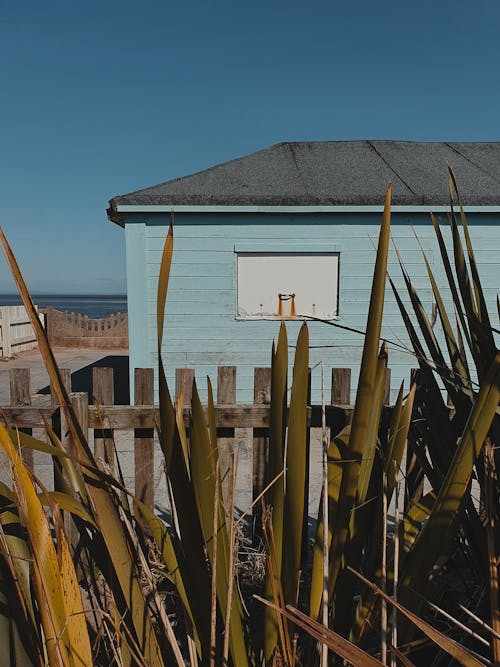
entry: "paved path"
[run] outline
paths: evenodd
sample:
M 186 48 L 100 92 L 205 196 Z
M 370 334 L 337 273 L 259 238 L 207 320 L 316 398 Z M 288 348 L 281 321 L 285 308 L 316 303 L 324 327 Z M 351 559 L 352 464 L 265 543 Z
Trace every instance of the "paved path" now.
M 97 366 L 114 368 L 115 403 L 129 404 L 128 349 L 107 349 L 97 350 L 89 349 L 61 348 L 54 351 L 59 368 L 71 369 L 72 391 L 82 391 L 91 392 L 92 382 L 92 369 Z M 24 352 L 9 360 L 0 360 L 0 406 L 10 404 L 9 370 L 13 368 L 30 368 L 32 403 L 38 406 L 49 403 L 49 378 L 39 351 L 37 349 Z M 126 483 L 132 491 L 134 483 L 134 442 L 133 431 L 116 431 L 116 444 Z M 44 454 L 35 451 L 35 473 L 48 489 L 53 489 L 53 475 L 51 459 Z M 166 489 L 162 479 L 161 454 L 159 450 L 155 453 L 158 462 L 155 478 L 155 482 L 158 487 L 157 500 L 161 505 L 166 506 Z M 0 481 L 9 482 L 10 475 L 4 459 L 0 454 Z M 33 435 L 44 440 L 45 435 L 42 429 L 34 429 Z M 93 431 L 89 431 L 89 444 L 93 447 Z
M 72 391 L 89 391 L 93 366 L 109 366 L 115 368 L 115 373 L 120 375 L 121 396 L 117 397 L 121 403 L 128 403 L 128 380 L 128 349 L 105 349 L 101 350 L 87 349 L 55 349 L 55 355 L 59 368 L 69 368 L 73 374 L 72 381 Z M 48 392 L 49 380 L 44 364 L 38 349 L 21 353 L 14 358 L 7 360 L 0 359 L 0 405 L 7 405 L 10 399 L 9 384 L 9 369 L 14 368 L 29 368 L 31 372 L 31 378 L 32 396 L 41 391 L 44 395 Z

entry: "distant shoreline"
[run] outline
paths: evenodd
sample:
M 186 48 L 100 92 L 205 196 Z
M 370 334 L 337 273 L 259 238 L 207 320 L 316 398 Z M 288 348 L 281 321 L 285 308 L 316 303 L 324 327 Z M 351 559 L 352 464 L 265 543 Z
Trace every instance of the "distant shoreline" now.
M 89 293 L 85 294 L 64 293 L 34 292 L 30 294 L 34 299 L 38 298 L 65 299 L 69 298 L 72 299 L 103 299 L 126 300 L 128 295 L 122 293 L 112 294 Z M 0 293 L 0 299 L 5 298 L 11 299 L 14 298 L 21 298 L 17 293 L 14 292 L 10 293 Z
M 43 313 L 47 308 L 52 307 L 60 311 L 84 315 L 90 318 L 95 319 L 105 318 L 120 313 L 128 313 L 127 295 L 121 294 L 66 294 L 62 293 L 56 294 L 38 292 L 32 294 L 33 301 Z M 15 294 L 0 294 L 0 306 L 17 306 L 22 305 L 22 301 L 19 295 Z

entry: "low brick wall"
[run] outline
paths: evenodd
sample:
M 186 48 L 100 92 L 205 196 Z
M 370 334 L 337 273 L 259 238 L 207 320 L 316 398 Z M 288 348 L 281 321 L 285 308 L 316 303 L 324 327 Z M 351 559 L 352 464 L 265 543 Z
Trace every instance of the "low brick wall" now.
M 100 319 L 94 319 L 78 314 L 62 312 L 50 307 L 46 311 L 46 328 L 49 340 L 52 346 L 66 347 L 103 349 L 124 348 L 128 347 L 128 314 L 119 313 Z

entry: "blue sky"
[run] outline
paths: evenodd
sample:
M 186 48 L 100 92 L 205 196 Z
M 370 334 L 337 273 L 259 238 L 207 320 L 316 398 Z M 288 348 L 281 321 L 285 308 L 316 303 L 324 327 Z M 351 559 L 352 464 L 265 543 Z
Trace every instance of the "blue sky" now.
M 285 140 L 321 140 L 377 138 L 416 140 L 500 140 L 499 114 L 500 102 L 500 3 L 496 0 L 421 0 L 414 2 L 310 0 L 306 3 L 293 0 L 214 0 L 173 2 L 114 0 L 28 0 L 0 3 L 1 84 L 2 88 L 0 169 L 2 200 L 1 222 L 33 291 L 108 293 L 125 291 L 125 251 L 123 230 L 105 220 L 108 198 L 198 170 Z M 15 290 L 2 259 L 0 266 L 0 292 Z

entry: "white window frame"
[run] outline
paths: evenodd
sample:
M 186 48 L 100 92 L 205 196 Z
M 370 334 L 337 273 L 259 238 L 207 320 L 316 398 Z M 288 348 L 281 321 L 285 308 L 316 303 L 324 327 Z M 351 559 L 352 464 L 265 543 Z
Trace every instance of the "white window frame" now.
M 291 247 L 281 243 L 262 242 L 242 243 L 235 244 L 235 269 L 237 280 L 235 301 L 236 319 L 242 321 L 269 320 L 306 320 L 316 318 L 330 320 L 335 320 L 339 318 L 340 278 L 340 247 L 332 244 L 302 243 Z M 242 296 L 240 283 L 243 273 L 245 280 L 249 279 L 248 272 L 249 265 L 248 258 L 265 258 L 306 257 L 314 260 L 314 256 L 326 258 L 334 261 L 335 279 L 330 281 L 336 291 L 333 306 L 326 311 L 320 309 L 312 309 L 308 312 L 300 312 L 301 299 L 296 295 L 277 290 L 276 301 L 276 311 L 281 301 L 282 314 L 274 313 L 270 310 L 269 303 L 272 302 L 268 294 L 267 307 L 261 313 L 251 307 L 248 312 L 243 312 L 241 298 L 245 298 L 248 305 L 252 299 L 247 295 Z M 296 315 L 292 314 L 292 301 L 295 305 Z M 268 277 L 264 274 L 263 281 Z M 278 293 L 283 296 L 278 299 Z M 284 262 L 285 269 L 289 270 Z M 245 267 L 241 260 L 246 263 Z M 326 299 L 331 298 L 330 294 Z M 327 268 L 331 271 L 331 267 Z

